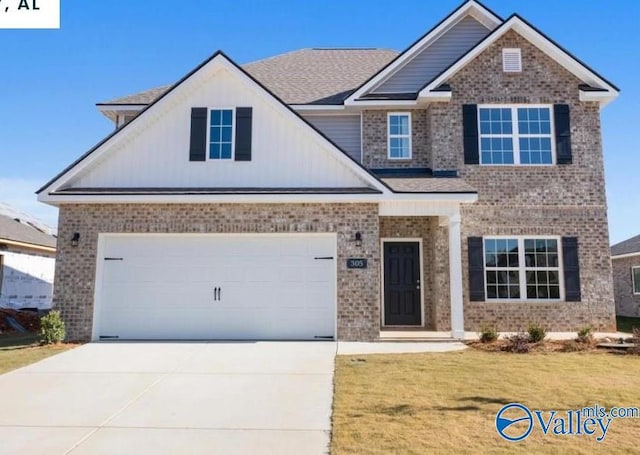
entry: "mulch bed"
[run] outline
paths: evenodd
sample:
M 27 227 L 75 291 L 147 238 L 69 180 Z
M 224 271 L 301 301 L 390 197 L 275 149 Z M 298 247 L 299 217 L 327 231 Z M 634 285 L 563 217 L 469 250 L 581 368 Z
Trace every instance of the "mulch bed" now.
M 581 343 L 574 340 L 547 340 L 539 343 L 529 343 L 530 353 L 574 352 L 586 352 L 621 353 L 620 349 L 610 349 L 597 347 L 597 343 L 604 340 L 595 340 L 589 343 Z M 502 339 L 488 343 L 483 343 L 479 341 L 469 341 L 465 343 L 472 348 L 487 352 L 508 352 L 507 346 L 511 343 L 507 340 Z M 615 342 L 617 340 L 607 340 Z
M 8 316 L 12 317 L 29 332 L 34 333 L 38 333 L 40 330 L 40 317 L 36 312 L 26 311 L 19 311 L 10 309 L 0 308 L 0 333 L 16 333 L 15 329 L 4 319 Z
M 561 352 L 565 351 L 566 341 L 545 341 L 541 343 L 530 343 L 531 352 Z M 483 343 L 479 341 L 472 341 L 465 343 L 468 345 L 476 349 L 488 352 L 501 352 L 506 351 L 506 347 L 510 343 L 506 340 L 499 340 L 491 343 Z M 592 348 L 585 346 L 588 350 L 595 350 L 595 344 Z

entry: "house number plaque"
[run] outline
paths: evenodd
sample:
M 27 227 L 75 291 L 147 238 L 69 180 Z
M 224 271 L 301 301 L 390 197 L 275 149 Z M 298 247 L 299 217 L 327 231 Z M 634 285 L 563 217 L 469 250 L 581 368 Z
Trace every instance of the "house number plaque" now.
M 367 267 L 367 259 L 361 258 L 351 258 L 347 259 L 347 268 L 350 269 L 366 269 Z

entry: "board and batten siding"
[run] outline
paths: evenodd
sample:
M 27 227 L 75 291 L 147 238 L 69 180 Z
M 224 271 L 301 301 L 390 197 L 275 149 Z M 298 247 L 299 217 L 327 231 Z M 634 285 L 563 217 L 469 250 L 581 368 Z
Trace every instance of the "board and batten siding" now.
M 432 44 L 421 52 L 373 91 L 375 93 L 413 93 L 419 91 L 425 84 L 429 82 L 490 33 L 491 31 L 471 16 L 466 16 Z
M 351 156 L 356 161 L 361 162 L 361 145 L 361 116 L 359 115 L 304 115 L 305 119 Z
M 278 107 L 272 99 L 258 87 L 222 68 L 208 76 L 201 84 L 189 88 L 179 87 L 165 110 L 148 110 L 121 131 L 122 138 L 111 146 L 102 157 L 91 164 L 64 186 L 68 188 L 141 187 L 272 188 L 301 187 L 310 188 L 339 188 L 368 186 L 360 176 L 340 159 L 340 152 L 336 150 L 320 135 L 310 127 Z M 191 107 L 230 108 L 240 107 L 253 107 L 252 156 L 251 161 L 211 160 L 196 162 L 189 161 Z

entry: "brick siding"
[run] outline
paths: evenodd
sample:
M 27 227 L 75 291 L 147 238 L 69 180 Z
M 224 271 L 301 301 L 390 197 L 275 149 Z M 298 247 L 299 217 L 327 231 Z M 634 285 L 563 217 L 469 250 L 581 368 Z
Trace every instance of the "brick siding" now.
M 376 204 L 255 204 L 126 204 L 86 204 L 80 205 L 64 204 L 59 211 L 60 227 L 54 293 L 54 306 L 60 309 L 67 326 L 67 338 L 74 340 L 88 340 L 91 336 L 93 316 L 94 286 L 98 233 L 272 233 L 337 232 L 338 264 L 338 338 L 342 340 L 371 340 L 379 337 L 380 317 L 379 290 L 379 239 L 378 210 Z M 346 269 L 347 257 L 362 257 L 368 260 L 368 269 Z M 75 231 L 81 234 L 80 244 L 73 248 L 68 240 Z M 352 240 L 356 231 L 362 233 L 363 245 L 358 249 Z
M 599 107 L 597 103 L 580 101 L 578 87 L 582 82 L 515 32 L 509 31 L 448 81 L 452 88 L 451 102 L 433 104 L 415 117 L 426 116 L 429 135 L 427 160 L 405 163 L 405 167 L 414 167 L 429 163 L 435 169 L 457 169 L 464 180 L 478 190 L 478 202 L 462 206 L 463 273 L 466 330 L 477 330 L 482 324 L 494 324 L 502 330 L 523 330 L 532 322 L 544 324 L 549 330 L 573 330 L 587 323 L 604 330 L 615 329 L 613 290 L 609 253 L 604 172 Z M 579 241 L 582 302 L 523 303 L 469 302 L 468 294 L 466 238 L 484 235 L 542 235 L 577 236 Z M 535 104 L 570 104 L 573 164 L 546 166 L 492 166 L 464 165 L 463 159 L 462 104 Z M 437 330 L 450 330 L 450 309 L 448 275 L 448 240 L 446 227 L 436 227 L 434 231 L 433 324 Z M 383 163 L 379 158 L 386 149 L 386 111 L 365 111 L 364 153 L 370 160 L 367 165 Z M 504 47 L 521 49 L 523 73 L 503 73 L 502 68 L 502 51 Z M 420 143 L 414 138 L 414 147 Z
M 612 258 L 614 289 L 616 314 L 620 316 L 635 317 L 640 317 L 640 295 L 633 293 L 632 267 L 640 267 L 640 255 L 623 258 Z

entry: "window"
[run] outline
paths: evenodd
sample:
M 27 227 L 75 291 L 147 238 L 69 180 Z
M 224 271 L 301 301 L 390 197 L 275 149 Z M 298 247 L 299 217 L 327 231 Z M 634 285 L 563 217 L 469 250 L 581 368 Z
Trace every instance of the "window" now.
M 411 159 L 411 117 L 410 113 L 388 113 L 388 159 Z
M 636 294 L 640 294 L 640 267 L 632 267 L 632 273 L 633 289 L 633 293 Z
M 232 159 L 234 145 L 233 141 L 234 135 L 233 109 L 210 109 L 209 126 L 209 159 Z
M 548 165 L 554 163 L 554 153 L 552 135 L 551 106 L 480 106 L 479 110 L 480 162 L 484 165 Z
M 561 300 L 561 285 L 559 239 L 550 237 L 540 238 L 521 238 L 484 238 L 485 277 L 486 295 L 487 300 Z
M 504 48 L 502 52 L 503 54 L 503 72 L 522 72 L 521 52 L 519 48 Z

